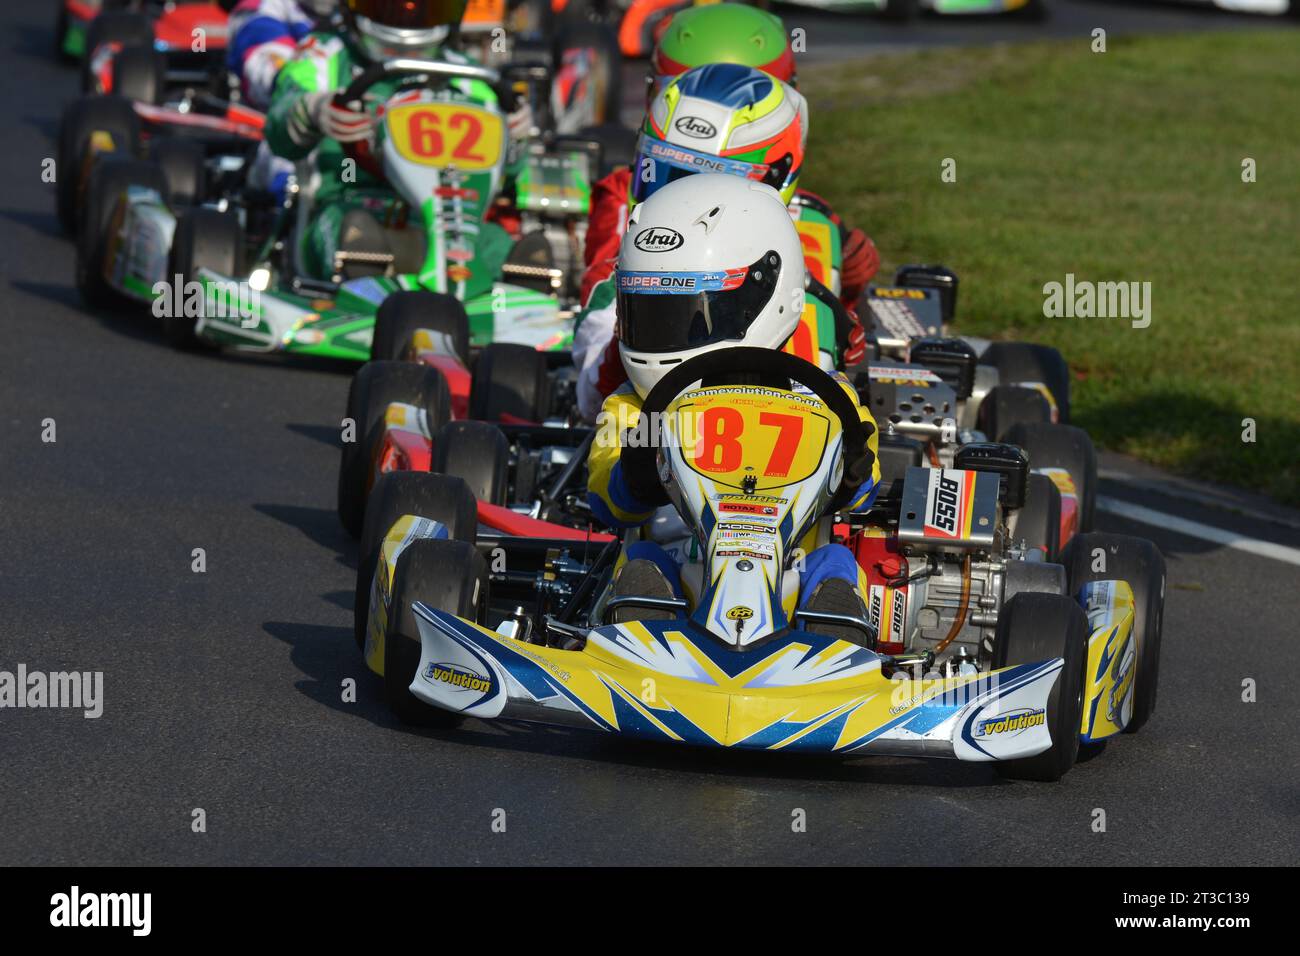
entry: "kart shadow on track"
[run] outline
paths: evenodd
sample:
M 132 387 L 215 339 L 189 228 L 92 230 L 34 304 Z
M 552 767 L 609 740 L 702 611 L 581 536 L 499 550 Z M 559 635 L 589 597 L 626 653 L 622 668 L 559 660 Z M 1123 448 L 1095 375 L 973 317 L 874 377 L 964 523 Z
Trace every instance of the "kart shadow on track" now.
M 339 523 L 336 511 L 331 508 L 317 508 L 277 504 L 253 504 L 253 510 L 298 530 L 315 544 L 336 552 L 339 562 L 350 569 L 356 569 L 355 546 Z M 347 608 L 352 609 L 349 601 Z
M 285 426 L 291 432 L 319 442 L 337 450 L 340 446 L 340 429 L 334 426 L 303 423 L 291 423 Z

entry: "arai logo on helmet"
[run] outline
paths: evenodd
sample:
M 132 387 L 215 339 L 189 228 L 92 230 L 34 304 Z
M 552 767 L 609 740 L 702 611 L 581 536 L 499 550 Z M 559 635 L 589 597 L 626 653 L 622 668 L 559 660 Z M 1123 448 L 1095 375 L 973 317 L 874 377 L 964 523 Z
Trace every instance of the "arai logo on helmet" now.
M 674 123 L 675 129 L 684 135 L 699 139 L 711 139 L 717 135 L 716 127 L 712 124 L 701 118 L 690 116 L 683 116 Z
M 675 250 L 684 243 L 684 237 L 676 231 L 665 227 L 653 226 L 641 231 L 634 239 L 634 246 L 641 251 L 650 252 L 665 252 Z

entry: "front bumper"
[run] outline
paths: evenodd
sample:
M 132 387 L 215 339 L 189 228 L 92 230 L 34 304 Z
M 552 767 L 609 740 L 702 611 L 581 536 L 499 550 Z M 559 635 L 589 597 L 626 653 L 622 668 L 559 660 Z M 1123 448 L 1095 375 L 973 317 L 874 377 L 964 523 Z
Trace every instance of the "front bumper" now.
M 414 606 L 423 654 L 410 690 L 417 698 L 443 709 L 485 719 L 504 718 L 603 730 L 637 738 L 711 746 L 828 753 L 886 753 L 980 761 L 1015 759 L 1041 753 L 1052 744 L 1046 721 L 1047 698 L 1062 664 L 1059 658 L 982 674 L 930 680 L 886 679 L 880 671 L 881 657 L 860 647 L 795 631 L 751 651 L 734 651 L 692 635 L 680 621 L 612 625 L 592 630 L 584 650 L 566 651 L 525 643 L 418 603 Z

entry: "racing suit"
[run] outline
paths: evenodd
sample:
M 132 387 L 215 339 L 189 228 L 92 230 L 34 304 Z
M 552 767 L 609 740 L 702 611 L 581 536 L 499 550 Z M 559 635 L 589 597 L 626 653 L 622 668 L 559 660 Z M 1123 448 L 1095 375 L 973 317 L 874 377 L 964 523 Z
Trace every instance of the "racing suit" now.
M 405 204 L 390 188 L 357 164 L 345 163 L 344 147 L 304 123 L 303 99 L 310 93 L 342 91 L 367 64 L 341 36 L 313 31 L 300 43 L 295 57 L 281 68 L 274 87 L 265 130 L 266 140 L 275 155 L 292 161 L 313 160 L 306 177 L 300 169 L 299 180 L 313 195 L 312 219 L 299 233 L 298 261 L 309 276 L 330 278 L 343 220 L 350 210 L 365 209 L 382 222 L 404 222 L 408 214 Z M 489 282 L 498 275 L 513 242 L 506 231 L 491 221 L 480 224 L 474 249 L 475 275 Z M 496 105 L 496 92 L 482 80 L 457 78 L 448 81 L 448 88 L 472 102 Z M 378 82 L 366 95 L 367 102 L 385 102 L 401 84 L 397 79 Z M 441 57 L 449 62 L 470 64 L 468 57 L 446 48 Z
M 304 11 L 296 0 L 242 0 L 230 14 L 227 59 L 229 70 L 240 79 L 242 92 L 247 103 L 262 112 L 268 108 L 277 75 L 282 66 L 293 57 L 297 43 L 311 31 L 316 18 Z M 294 166 L 292 162 L 274 155 L 264 140 L 259 147 L 248 176 L 248 184 L 255 189 L 263 189 L 275 195 L 278 201 L 283 201 Z
M 677 597 L 697 598 L 699 591 L 698 573 L 701 569 L 697 543 L 672 509 L 659 502 L 645 500 L 643 488 L 657 487 L 657 476 L 627 476 L 622 469 L 622 429 L 636 429 L 643 401 L 629 383 L 623 384 L 604 400 L 588 458 L 588 502 L 595 517 L 613 528 L 642 528 L 643 540 L 631 543 L 624 551 L 624 559 L 644 558 L 653 561 L 664 573 Z M 802 608 L 821 582 L 829 578 L 841 578 L 857 589 L 860 596 L 867 593 L 866 579 L 850 549 L 839 543 L 816 545 L 817 528 L 800 544 L 807 554 L 799 582 L 797 606 Z M 870 476 L 862 483 L 847 511 L 866 511 L 879 491 L 880 477 L 877 429 L 869 410 L 859 405 L 857 393 L 842 373 L 833 373 L 857 408 L 860 419 L 870 427 L 866 452 L 870 459 Z M 856 464 L 862 473 L 867 472 L 864 463 Z M 799 385 L 795 391 L 807 392 Z

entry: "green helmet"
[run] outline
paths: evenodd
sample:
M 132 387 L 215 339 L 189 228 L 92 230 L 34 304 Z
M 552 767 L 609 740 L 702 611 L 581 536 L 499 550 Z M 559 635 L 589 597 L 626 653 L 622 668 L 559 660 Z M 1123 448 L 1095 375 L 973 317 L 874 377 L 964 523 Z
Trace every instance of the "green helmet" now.
M 755 68 L 793 86 L 795 82 L 794 55 L 783 23 L 777 16 L 755 7 L 736 3 L 713 3 L 690 7 L 675 14 L 658 41 L 652 58 L 651 97 L 670 79 L 694 67 L 715 63 L 733 63 Z

